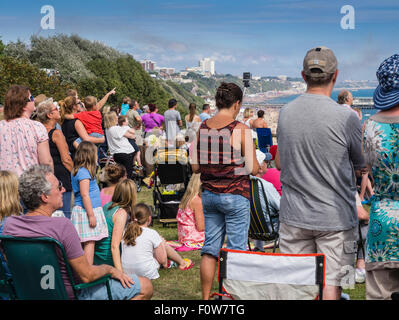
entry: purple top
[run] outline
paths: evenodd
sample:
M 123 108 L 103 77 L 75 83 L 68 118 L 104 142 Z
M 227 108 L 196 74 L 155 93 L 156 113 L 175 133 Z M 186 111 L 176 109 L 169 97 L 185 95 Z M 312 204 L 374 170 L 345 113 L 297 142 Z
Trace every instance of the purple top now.
M 141 118 L 143 123 L 145 127 L 145 132 L 149 132 L 155 127 L 160 127 L 164 121 L 164 116 L 161 115 L 157 113 L 147 113 L 141 116 Z
M 3 234 L 18 237 L 34 238 L 43 237 L 50 237 L 60 242 L 64 247 L 68 260 L 78 258 L 84 255 L 84 252 L 81 246 L 80 239 L 72 223 L 69 219 L 62 217 L 30 216 L 12 216 L 7 218 L 3 230 Z M 56 252 L 59 257 L 61 274 L 66 288 L 67 293 L 70 299 L 74 299 L 73 291 L 64 262 L 62 258 L 61 252 Z

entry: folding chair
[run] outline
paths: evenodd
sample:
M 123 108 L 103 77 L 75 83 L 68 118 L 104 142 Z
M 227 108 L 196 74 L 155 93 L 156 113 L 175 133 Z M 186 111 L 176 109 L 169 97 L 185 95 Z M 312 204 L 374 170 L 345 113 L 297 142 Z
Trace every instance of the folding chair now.
M 273 140 L 272 133 L 270 128 L 257 128 L 256 130 L 258 138 L 258 146 L 259 150 L 265 153 L 268 152 L 268 148 L 273 145 Z
M 9 300 L 15 300 L 16 298 L 15 290 L 12 282 L 12 278 L 8 276 L 7 276 L 5 268 L 4 268 L 2 263 L 0 260 L 0 298 L 3 298 Z
M 66 268 L 69 280 L 73 290 L 75 299 L 78 299 L 78 291 L 90 287 L 103 283 L 105 283 L 107 287 L 108 298 L 112 301 L 112 297 L 109 282 L 111 276 L 107 275 L 96 280 L 90 283 L 80 284 L 75 284 L 71 268 L 68 262 L 65 251 L 61 243 L 54 239 L 45 237 L 41 238 L 23 238 L 1 235 L 0 238 L 0 243 L 3 248 L 12 277 L 14 287 L 17 298 L 23 300 L 67 300 L 69 299 L 61 273 L 60 268 L 59 256 L 63 258 L 63 262 Z
M 272 215 L 271 211 L 268 204 L 267 197 L 266 193 L 262 184 L 261 184 L 261 190 L 259 189 L 258 178 L 251 177 L 250 182 L 250 192 L 251 196 L 250 209 L 250 225 L 248 234 L 248 238 L 255 240 L 268 241 L 274 241 L 274 245 L 273 252 L 275 252 L 277 246 L 277 242 L 279 238 L 279 219 L 278 215 Z M 262 208 L 259 194 L 263 194 L 266 206 L 265 210 Z M 250 241 L 248 241 L 248 247 L 251 252 L 251 248 Z
M 310 300 L 317 299 L 322 300 L 325 277 L 325 258 L 324 254 L 287 254 L 265 253 L 233 250 L 222 248 L 219 253 L 218 277 L 219 285 L 219 299 L 228 296 L 233 299 L 244 300 Z

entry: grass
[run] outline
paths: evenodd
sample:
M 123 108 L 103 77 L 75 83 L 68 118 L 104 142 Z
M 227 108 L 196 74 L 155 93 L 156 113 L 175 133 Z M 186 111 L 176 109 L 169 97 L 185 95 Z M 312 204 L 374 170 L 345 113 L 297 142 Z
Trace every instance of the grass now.
M 188 270 L 182 271 L 177 268 L 167 269 L 159 269 L 160 278 L 153 281 L 154 293 L 152 300 L 201 300 L 200 262 L 201 261 L 200 250 L 181 252 L 181 257 L 190 259 L 195 263 L 194 267 Z M 171 240 L 177 240 L 177 228 L 175 223 L 164 227 L 159 221 L 155 219 L 152 228 L 156 230 L 162 236 L 168 241 Z M 365 284 L 356 284 L 354 289 L 342 290 L 349 295 L 351 300 L 365 300 Z M 143 202 L 149 205 L 153 205 L 152 191 L 144 187 L 138 195 L 138 202 Z M 215 276 L 212 292 L 217 292 L 218 288 L 217 278 Z M 272 252 L 272 250 L 268 250 L 267 252 Z

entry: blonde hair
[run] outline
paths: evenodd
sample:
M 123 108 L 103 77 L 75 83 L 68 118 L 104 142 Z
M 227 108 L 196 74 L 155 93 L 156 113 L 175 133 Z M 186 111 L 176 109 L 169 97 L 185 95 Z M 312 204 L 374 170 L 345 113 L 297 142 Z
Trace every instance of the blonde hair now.
M 136 186 L 134 181 L 130 179 L 126 179 L 117 183 L 112 197 L 112 202 L 108 209 L 111 209 L 117 206 L 125 210 L 131 216 L 137 201 L 137 191 Z
M 92 179 L 96 177 L 97 165 L 97 147 L 92 142 L 84 141 L 79 144 L 73 162 L 73 168 L 72 173 L 75 177 L 80 168 L 86 168 L 90 174 Z
M 19 195 L 18 190 L 18 178 L 16 174 L 12 172 L 8 171 L 0 171 L 0 221 L 9 216 L 14 215 L 19 215 L 24 211 L 20 203 Z
M 97 98 L 93 96 L 86 96 L 84 100 L 84 104 L 86 108 L 87 111 L 91 111 L 97 104 Z
M 135 246 L 137 237 L 138 237 L 142 234 L 142 230 L 141 226 L 147 222 L 151 216 L 151 210 L 148 205 L 143 203 L 139 203 L 134 207 L 130 217 L 131 217 L 131 221 L 128 225 L 124 234 L 123 239 L 127 246 Z
M 245 118 L 249 118 L 250 117 L 251 109 L 250 108 L 246 108 L 244 111 L 243 116 Z
M 112 127 L 117 125 L 118 123 L 118 117 L 116 113 L 117 112 L 112 111 L 107 113 L 104 116 L 104 128 L 107 129 L 108 129 Z
M 60 122 L 61 124 L 64 122 L 66 113 L 67 114 L 73 114 L 73 109 L 76 104 L 77 106 L 77 100 L 75 96 L 68 96 L 63 100 L 59 101 L 60 111 L 60 115 L 61 117 Z
M 201 186 L 200 173 L 196 173 L 192 175 L 188 185 L 185 193 L 180 203 L 179 208 L 185 210 L 188 206 L 188 205 L 193 198 L 197 195 L 201 195 Z

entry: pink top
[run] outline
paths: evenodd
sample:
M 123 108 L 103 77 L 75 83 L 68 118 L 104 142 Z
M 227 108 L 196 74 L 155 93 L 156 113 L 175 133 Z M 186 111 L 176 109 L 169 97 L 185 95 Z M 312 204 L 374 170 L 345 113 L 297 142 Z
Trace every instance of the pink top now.
M 49 139 L 47 131 L 42 123 L 25 118 L 19 118 L 8 121 L 4 120 L 0 121 L 0 170 L 6 170 L 14 172 L 19 176 L 27 169 L 32 166 L 39 164 L 38 153 L 38 144 Z
M 188 207 L 184 210 L 179 208 L 176 218 L 178 222 L 177 228 L 178 232 L 178 242 L 183 243 L 188 241 L 197 242 L 203 242 L 205 238 L 204 232 L 199 232 L 196 228 L 194 211 Z
M 266 173 L 262 176 L 263 179 L 273 184 L 273 185 L 280 195 L 281 197 L 282 193 L 282 189 L 281 188 L 282 184 L 280 180 L 280 171 L 275 168 L 269 168 Z
M 101 205 L 102 206 L 103 206 L 112 200 L 112 195 L 109 195 L 105 194 L 104 189 L 102 189 L 100 193 Z

